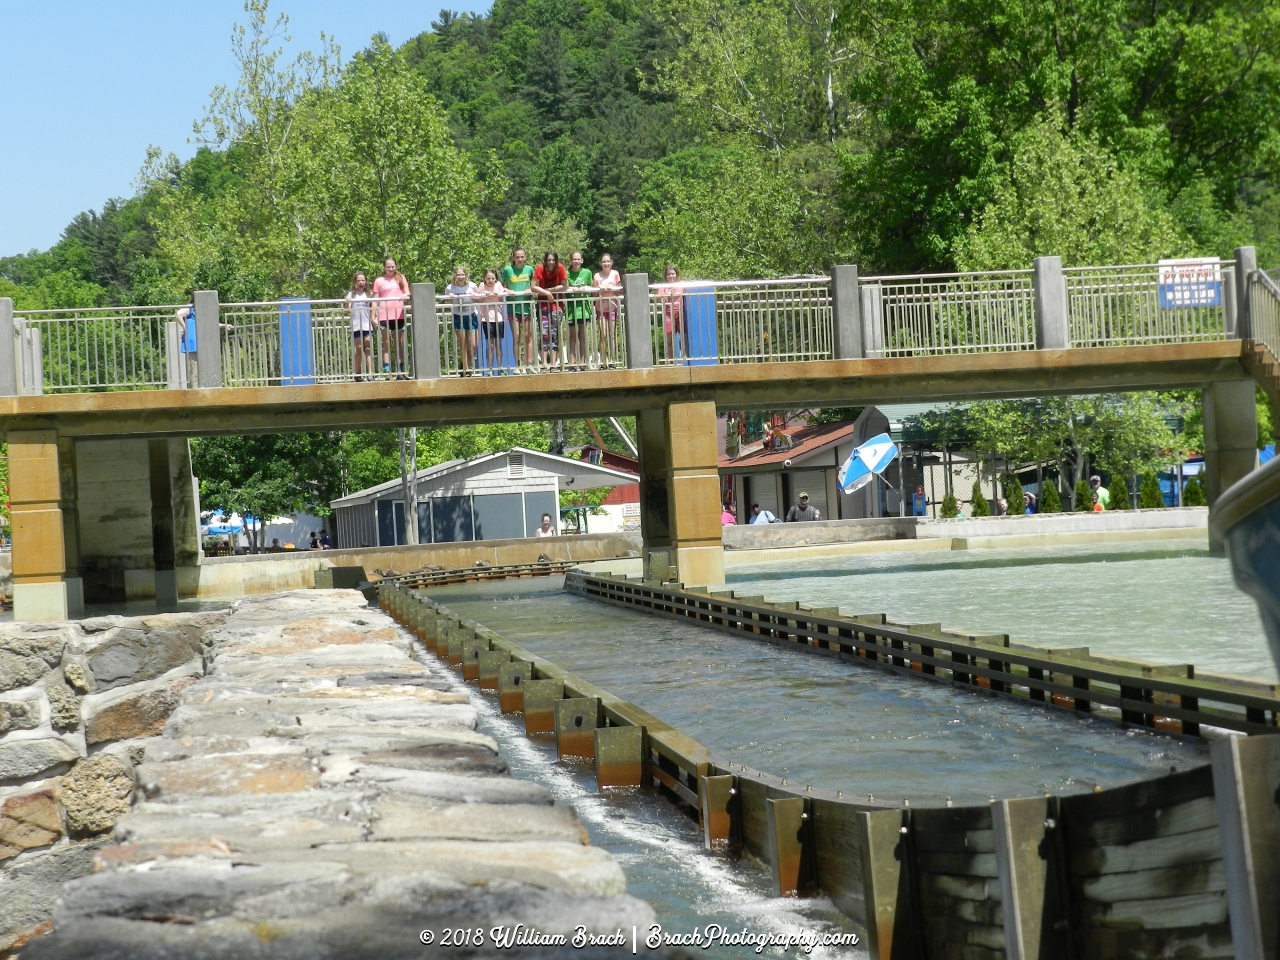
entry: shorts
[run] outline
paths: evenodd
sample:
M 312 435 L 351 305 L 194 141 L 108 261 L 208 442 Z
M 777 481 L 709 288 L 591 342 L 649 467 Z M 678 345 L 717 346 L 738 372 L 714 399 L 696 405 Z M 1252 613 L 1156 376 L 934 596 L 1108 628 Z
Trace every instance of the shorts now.
M 372 330 L 353 330 L 352 335 L 354 340 L 366 339 L 366 340 L 372 337 Z
M 543 350 L 554 351 L 558 349 L 558 335 L 560 322 L 563 318 L 563 312 L 557 309 L 542 308 L 541 313 L 541 343 Z
M 484 336 L 487 340 L 496 339 L 500 340 L 505 338 L 505 324 L 499 321 L 482 321 L 481 326 Z
M 507 307 L 508 320 L 513 323 L 519 323 L 527 321 L 531 319 L 531 315 L 528 304 L 517 307 Z
M 587 323 L 589 319 L 589 314 L 585 313 L 577 316 L 567 314 L 566 318 L 567 322 L 572 325 L 579 325 Z
M 406 320 L 403 318 L 396 318 L 383 321 L 384 326 L 391 330 L 403 330 L 406 325 Z
M 472 313 L 470 314 L 455 314 L 453 318 L 453 326 L 456 331 L 474 331 L 479 329 L 479 318 L 478 314 Z

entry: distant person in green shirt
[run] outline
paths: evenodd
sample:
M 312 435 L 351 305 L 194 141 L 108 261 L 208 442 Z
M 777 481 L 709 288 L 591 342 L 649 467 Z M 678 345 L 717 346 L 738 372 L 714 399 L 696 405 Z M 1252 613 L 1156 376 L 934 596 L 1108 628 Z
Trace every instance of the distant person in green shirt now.
M 513 332 L 516 373 L 531 372 L 534 366 L 533 330 L 534 322 L 531 299 L 528 293 L 533 280 L 534 268 L 527 264 L 527 253 L 522 247 L 513 251 L 511 263 L 502 269 L 501 283 L 508 293 L 507 315 Z
M 565 311 L 568 328 L 568 360 L 570 369 L 586 369 L 588 365 L 587 329 L 592 312 L 592 299 L 586 291 L 576 294 L 571 292 L 575 288 L 592 289 L 593 279 L 590 269 L 585 267 L 582 252 L 574 250 L 571 255 L 567 281 L 570 292 L 566 295 Z
M 1097 501 L 1101 506 L 1103 510 L 1110 510 L 1110 499 L 1109 490 L 1101 485 L 1101 478 L 1097 475 L 1092 475 L 1089 480 L 1089 486 L 1092 494 L 1097 494 Z

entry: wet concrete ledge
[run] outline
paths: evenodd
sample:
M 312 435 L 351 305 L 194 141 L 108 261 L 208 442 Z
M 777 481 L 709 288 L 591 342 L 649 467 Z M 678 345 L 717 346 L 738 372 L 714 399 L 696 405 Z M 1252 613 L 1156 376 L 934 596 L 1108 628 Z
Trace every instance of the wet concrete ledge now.
M 419 957 L 439 953 L 443 929 L 523 925 L 570 936 L 577 925 L 605 934 L 652 921 L 650 906 L 626 894 L 624 873 L 609 854 L 591 846 L 572 809 L 555 805 L 544 786 L 510 777 L 494 740 L 476 731 L 477 712 L 450 678 L 417 660 L 411 639 L 355 591 L 306 591 L 238 601 L 224 623 L 204 634 L 205 673 L 186 686 L 161 735 L 133 741 L 136 781 L 132 809 L 117 821 L 111 842 L 92 845 L 91 873 L 63 884 L 50 932 L 31 941 L 20 953 L 24 960 L 59 958 Z M 591 956 L 596 952 L 555 945 L 520 952 L 532 956 Z M 425 948 L 418 935 L 434 930 L 437 945 Z

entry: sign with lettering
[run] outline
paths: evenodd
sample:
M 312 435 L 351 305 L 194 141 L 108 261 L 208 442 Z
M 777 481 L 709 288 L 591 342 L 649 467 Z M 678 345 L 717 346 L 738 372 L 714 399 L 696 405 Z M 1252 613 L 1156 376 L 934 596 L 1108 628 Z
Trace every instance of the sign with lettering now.
M 1203 307 L 1218 307 L 1222 305 L 1222 278 L 1220 261 L 1216 258 L 1161 259 L 1158 264 L 1159 305 L 1161 309 L 1173 309 Z

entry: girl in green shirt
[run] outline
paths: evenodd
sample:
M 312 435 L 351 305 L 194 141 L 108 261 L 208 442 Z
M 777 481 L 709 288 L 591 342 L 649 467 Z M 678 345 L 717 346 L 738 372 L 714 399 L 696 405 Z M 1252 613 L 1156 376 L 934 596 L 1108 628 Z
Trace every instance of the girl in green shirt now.
M 529 292 L 535 269 L 527 263 L 527 253 L 522 247 L 513 251 L 511 263 L 503 268 L 500 282 L 508 293 L 507 304 L 507 313 L 513 334 L 513 343 L 516 373 L 532 372 L 535 364 L 532 333 L 535 320 L 532 314 L 532 305 Z
M 565 310 L 568 329 L 568 361 L 571 369 L 586 369 L 588 365 L 587 328 L 592 312 L 591 299 L 587 291 L 592 290 L 593 277 L 590 270 L 584 266 L 584 258 L 581 252 L 576 250 L 571 254 L 570 267 L 567 274 L 569 291 L 579 288 L 582 292 L 577 293 L 569 292 L 566 296 Z

